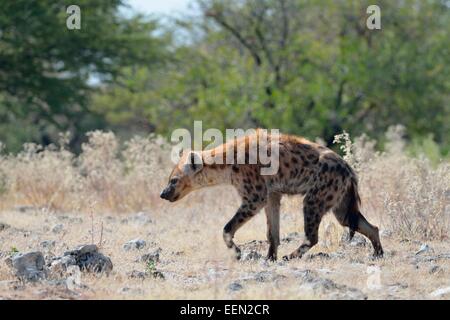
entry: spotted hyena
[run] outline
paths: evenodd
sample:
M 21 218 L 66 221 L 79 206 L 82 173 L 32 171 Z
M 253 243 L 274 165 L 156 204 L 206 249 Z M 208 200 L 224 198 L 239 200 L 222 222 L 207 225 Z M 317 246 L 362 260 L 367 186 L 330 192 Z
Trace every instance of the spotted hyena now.
M 262 164 L 258 160 L 253 165 L 247 161 L 243 164 L 230 163 L 224 160 L 231 154 L 236 158 L 239 148 L 244 149 L 247 160 L 252 142 L 258 141 L 259 129 L 256 133 L 232 140 L 214 149 L 199 152 L 187 151 L 182 154 L 180 160 L 171 173 L 168 184 L 161 194 L 161 198 L 173 202 L 181 199 L 193 190 L 220 184 L 231 184 L 236 188 L 242 202 L 236 213 L 223 229 L 223 238 L 228 248 L 232 248 L 236 254 L 236 259 L 240 258 L 240 250 L 233 241 L 236 231 L 260 211 L 264 207 L 267 220 L 267 237 L 269 244 L 268 259 L 277 260 L 277 249 L 280 243 L 279 229 L 280 213 L 280 201 L 283 195 L 304 195 L 303 207 L 305 239 L 298 249 L 282 258 L 286 260 L 301 257 L 318 242 L 319 225 L 324 214 L 331 210 L 341 225 L 349 227 L 351 239 L 356 231 L 369 238 L 374 248 L 374 256 L 382 256 L 383 252 L 379 237 L 378 228 L 369 223 L 360 212 L 357 176 L 352 169 L 341 157 L 331 150 L 301 137 L 286 135 L 277 136 L 279 168 L 275 175 L 261 175 Z M 271 135 L 267 135 L 269 143 L 275 139 Z M 215 161 L 204 161 L 206 157 Z

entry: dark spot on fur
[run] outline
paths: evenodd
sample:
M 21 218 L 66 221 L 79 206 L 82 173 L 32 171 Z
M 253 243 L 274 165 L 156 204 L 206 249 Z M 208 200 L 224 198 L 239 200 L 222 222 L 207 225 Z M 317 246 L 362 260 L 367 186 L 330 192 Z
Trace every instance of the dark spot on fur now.
M 329 195 L 326 197 L 326 201 L 330 202 L 331 201 L 333 200 L 333 195 L 329 194 L 331 195 Z
M 257 191 L 261 191 L 263 188 L 263 186 L 261 185 L 256 185 L 255 188 Z
M 291 161 L 296 164 L 298 164 L 298 161 L 296 157 L 292 157 Z
M 233 165 L 232 168 L 233 171 L 237 173 L 238 171 L 239 173 L 239 167 L 237 165 Z

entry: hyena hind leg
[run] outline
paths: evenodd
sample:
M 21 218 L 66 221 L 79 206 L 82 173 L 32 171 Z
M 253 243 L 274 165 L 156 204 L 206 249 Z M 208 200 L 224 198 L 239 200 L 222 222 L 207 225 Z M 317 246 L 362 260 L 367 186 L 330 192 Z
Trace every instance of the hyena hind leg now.
M 319 228 L 323 213 L 319 210 L 319 206 L 314 206 L 307 204 L 308 201 L 306 196 L 304 203 L 304 225 L 305 239 L 298 249 L 297 249 L 289 255 L 282 258 L 286 261 L 296 258 L 300 258 L 315 245 L 318 243 L 318 236 Z
M 351 239 L 354 235 L 355 231 L 360 233 L 367 237 L 371 242 L 374 249 L 373 257 L 383 257 L 383 251 L 379 236 L 379 228 L 369 223 L 361 213 L 360 211 L 343 211 L 338 209 L 333 211 L 335 216 L 341 225 L 345 226 L 350 228 L 349 238 Z

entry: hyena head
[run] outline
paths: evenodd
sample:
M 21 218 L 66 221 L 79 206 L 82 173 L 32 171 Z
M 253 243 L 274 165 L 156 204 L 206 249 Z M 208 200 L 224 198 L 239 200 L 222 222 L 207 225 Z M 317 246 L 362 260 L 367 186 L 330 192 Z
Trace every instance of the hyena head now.
M 201 173 L 203 169 L 202 157 L 199 153 L 191 151 L 187 151 L 183 152 L 178 163 L 172 171 L 170 175 L 168 184 L 165 189 L 161 192 L 160 197 L 171 202 L 174 202 L 182 198 L 192 191 L 202 187 L 202 180 Z

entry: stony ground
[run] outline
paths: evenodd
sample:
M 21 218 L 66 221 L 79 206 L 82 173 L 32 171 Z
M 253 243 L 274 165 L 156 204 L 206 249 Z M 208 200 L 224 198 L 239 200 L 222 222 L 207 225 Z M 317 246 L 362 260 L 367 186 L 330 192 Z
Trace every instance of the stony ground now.
M 332 215 L 327 216 L 321 227 L 319 245 L 301 260 L 295 261 L 270 263 L 261 258 L 266 254 L 265 219 L 263 212 L 236 234 L 236 242 L 241 244 L 244 253 L 242 261 L 234 261 L 221 238 L 222 227 L 232 215 L 237 202 L 220 191 L 204 192 L 175 204 L 160 204 L 157 210 L 126 214 L 56 212 L 32 207 L 18 207 L 0 212 L 0 299 L 271 299 L 450 299 L 450 244 L 445 241 L 422 242 L 414 239 L 401 239 L 388 230 L 382 228 L 382 241 L 386 253 L 384 259 L 374 260 L 370 258 L 371 246 L 358 236 L 352 243 L 344 242 L 344 230 L 336 224 Z M 17 253 L 41 251 L 47 264 L 55 257 L 82 244 L 96 243 L 100 252 L 111 259 L 114 268 L 108 275 L 84 272 L 76 279 L 64 274 L 56 282 L 53 277 L 34 282 L 22 281 L 15 276 L 10 261 Z M 302 218 L 296 201 L 283 201 L 281 225 L 282 239 L 279 256 L 290 252 L 301 243 Z

